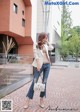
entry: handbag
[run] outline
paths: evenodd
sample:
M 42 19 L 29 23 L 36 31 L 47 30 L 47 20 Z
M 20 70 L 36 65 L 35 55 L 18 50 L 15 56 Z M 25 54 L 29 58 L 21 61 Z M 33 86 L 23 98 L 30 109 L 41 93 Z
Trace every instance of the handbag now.
M 34 91 L 37 91 L 44 92 L 45 88 L 45 84 L 37 82 L 38 83 L 34 83 Z
M 40 77 L 37 82 L 34 83 L 34 91 L 38 91 L 43 92 L 45 91 L 45 84 L 40 81 L 39 79 L 41 78 L 42 80 L 42 76 L 40 74 Z

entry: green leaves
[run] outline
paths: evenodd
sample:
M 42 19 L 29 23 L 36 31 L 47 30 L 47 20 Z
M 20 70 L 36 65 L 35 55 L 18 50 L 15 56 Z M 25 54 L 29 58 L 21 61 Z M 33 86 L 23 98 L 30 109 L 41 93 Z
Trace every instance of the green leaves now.
M 61 21 L 61 38 L 66 38 L 67 40 L 69 33 L 70 35 L 70 30 L 72 25 L 71 12 L 69 10 L 69 6 L 65 5 L 63 5 L 62 8 Z M 66 0 L 62 0 L 64 1 Z
M 62 39 L 59 43 L 60 48 L 59 46 L 60 55 L 62 56 L 63 60 L 66 58 L 69 53 L 69 46 L 67 45 L 69 45 L 68 41 L 67 41 L 63 39 L 63 41 Z
M 60 47 L 60 49 L 59 50 L 61 55 L 64 61 L 64 58 L 68 56 L 68 55 L 72 55 L 72 57 L 76 57 L 76 61 L 77 61 L 79 56 L 80 56 L 80 36 L 79 36 L 77 31 L 74 30 L 74 28 L 70 30 L 70 37 L 68 39 L 62 38 L 61 39 L 59 43 Z
M 76 57 L 77 59 L 79 55 L 80 57 L 80 36 L 78 36 L 78 34 L 73 28 L 72 32 L 72 36 L 69 40 L 70 45 L 70 49 L 71 49 L 73 54 L 72 55 Z
M 69 55 L 73 55 L 71 56 L 76 57 L 76 61 L 77 61 L 79 56 L 80 56 L 80 26 L 78 26 L 71 28 L 72 24 L 71 13 L 69 10 L 69 6 L 63 5 L 62 8 L 61 24 L 61 38 L 59 42 L 59 46 L 60 46 L 59 50 L 60 54 L 64 61 L 64 59 Z M 62 0 L 64 1 L 66 0 Z

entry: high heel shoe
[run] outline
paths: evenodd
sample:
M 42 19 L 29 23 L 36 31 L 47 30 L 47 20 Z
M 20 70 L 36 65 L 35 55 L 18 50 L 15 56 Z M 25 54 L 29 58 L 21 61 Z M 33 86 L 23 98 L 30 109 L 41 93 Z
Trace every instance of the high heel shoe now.
M 25 109 L 29 108 L 29 105 L 25 105 L 24 108 Z
M 46 107 L 44 105 L 43 97 L 42 99 L 41 97 L 40 101 L 40 105 L 38 105 L 42 108 Z
M 45 107 L 43 103 L 43 106 L 42 104 L 38 105 L 42 108 L 44 108 Z
M 29 106 L 29 98 L 27 98 L 27 101 L 24 106 L 24 109 L 27 109 Z

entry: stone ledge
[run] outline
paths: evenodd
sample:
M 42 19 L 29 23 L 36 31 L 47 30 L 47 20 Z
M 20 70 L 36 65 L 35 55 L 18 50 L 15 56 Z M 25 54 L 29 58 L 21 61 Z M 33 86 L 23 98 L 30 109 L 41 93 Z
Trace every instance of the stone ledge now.
M 24 85 L 28 83 L 32 80 L 33 76 L 32 74 L 28 76 L 28 77 L 21 80 L 17 82 L 6 87 L 0 90 L 0 99 L 5 96 L 16 90 Z

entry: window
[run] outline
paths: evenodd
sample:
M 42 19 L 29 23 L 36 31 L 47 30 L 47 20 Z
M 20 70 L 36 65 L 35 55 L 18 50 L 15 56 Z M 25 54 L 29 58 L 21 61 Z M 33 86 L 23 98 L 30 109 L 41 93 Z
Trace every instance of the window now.
M 57 22 L 60 27 L 60 24 L 58 20 Z
M 57 30 L 57 29 L 53 24 L 53 26 L 55 30 L 56 32 Z
M 13 10 L 17 15 L 18 11 L 18 7 L 14 2 L 13 6 Z
M 25 27 L 25 19 L 22 18 L 22 26 Z
M 22 15 L 24 15 L 24 11 L 22 11 Z

